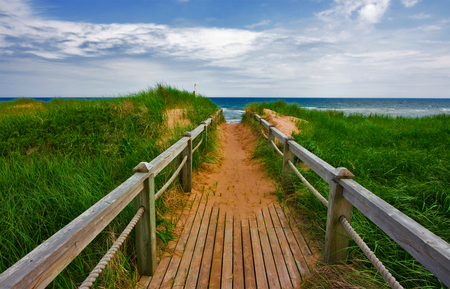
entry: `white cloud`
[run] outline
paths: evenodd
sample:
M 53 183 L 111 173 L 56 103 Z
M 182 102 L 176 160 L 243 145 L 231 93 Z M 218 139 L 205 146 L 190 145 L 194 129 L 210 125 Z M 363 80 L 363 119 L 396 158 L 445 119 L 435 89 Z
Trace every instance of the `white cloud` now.
M 334 0 L 335 4 L 333 8 L 319 13 L 317 15 L 319 19 L 329 22 L 333 22 L 345 20 L 352 20 L 356 19 L 356 15 L 359 15 L 359 20 L 364 23 L 375 23 L 379 22 L 389 6 L 391 0 Z
M 420 0 L 401 0 L 401 1 L 405 7 L 409 7 L 407 8 L 415 6 Z
M 410 16 L 410 18 L 418 20 L 421 20 L 430 18 L 431 16 L 430 14 L 426 14 L 422 12 L 423 13 L 421 13 L 414 15 Z
M 265 26 L 270 24 L 270 21 L 268 20 L 264 20 L 260 21 L 260 22 L 249 25 L 246 25 L 245 28 L 252 29 L 259 26 Z

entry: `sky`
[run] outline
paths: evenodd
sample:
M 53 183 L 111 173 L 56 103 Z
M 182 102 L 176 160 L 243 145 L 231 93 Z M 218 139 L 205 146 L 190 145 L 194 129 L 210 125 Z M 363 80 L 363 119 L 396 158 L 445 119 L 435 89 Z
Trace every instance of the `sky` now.
M 197 83 L 199 93 L 208 97 L 350 97 L 401 98 L 450 98 L 450 0 L 273 0 L 263 1 L 241 0 L 0 0 L 0 97 L 109 97 L 138 92 L 161 83 L 183 90 L 192 91 Z

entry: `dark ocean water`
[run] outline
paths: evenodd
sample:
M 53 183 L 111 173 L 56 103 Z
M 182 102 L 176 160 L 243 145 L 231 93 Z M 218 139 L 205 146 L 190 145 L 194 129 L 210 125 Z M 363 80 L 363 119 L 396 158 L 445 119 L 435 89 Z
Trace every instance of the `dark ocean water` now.
M 370 114 L 410 117 L 421 117 L 442 114 L 450 114 L 450 99 L 389 99 L 345 98 L 209 98 L 217 105 L 224 108 L 224 115 L 227 122 L 235 123 L 240 121 L 246 105 L 255 102 L 269 102 L 281 100 L 291 104 L 296 104 L 307 109 L 328 110 L 335 110 L 344 112 L 346 115 L 353 114 L 372 115 Z
M 328 110 L 334 110 L 341 111 L 348 115 L 351 114 L 357 114 L 368 115 L 372 114 L 409 117 L 421 117 L 442 114 L 450 114 L 450 99 L 402 99 L 396 98 L 384 99 L 378 98 L 374 99 L 362 98 L 209 98 L 219 106 L 224 108 L 224 115 L 227 122 L 235 123 L 240 121 L 246 105 L 255 102 L 271 102 L 281 100 L 291 104 L 296 104 L 307 109 Z M 54 98 L 33 98 L 39 101 L 49 102 Z M 10 101 L 15 98 L 0 98 L 0 101 Z M 99 99 L 97 98 L 76 98 L 79 99 Z

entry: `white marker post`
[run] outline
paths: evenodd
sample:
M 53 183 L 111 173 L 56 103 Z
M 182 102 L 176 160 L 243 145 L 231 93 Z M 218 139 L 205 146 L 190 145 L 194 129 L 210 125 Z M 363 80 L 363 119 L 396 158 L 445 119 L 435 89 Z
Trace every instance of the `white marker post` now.
M 197 84 L 194 84 L 194 96 L 197 97 Z

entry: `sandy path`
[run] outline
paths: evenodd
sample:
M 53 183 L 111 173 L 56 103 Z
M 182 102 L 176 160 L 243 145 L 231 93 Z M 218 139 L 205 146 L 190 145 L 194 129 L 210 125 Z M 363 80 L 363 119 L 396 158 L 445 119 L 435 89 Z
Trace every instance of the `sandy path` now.
M 277 202 L 276 191 L 275 187 L 265 176 L 264 172 L 251 158 L 251 153 L 255 142 L 255 138 L 249 128 L 241 124 L 235 124 L 221 123 L 222 134 L 221 139 L 224 158 L 221 164 L 217 166 L 210 172 L 200 172 L 197 176 L 194 182 L 193 192 L 209 194 L 208 196 L 210 204 L 214 203 L 227 211 L 233 211 L 235 216 L 240 216 L 245 217 L 250 213 L 267 206 L 271 202 Z

